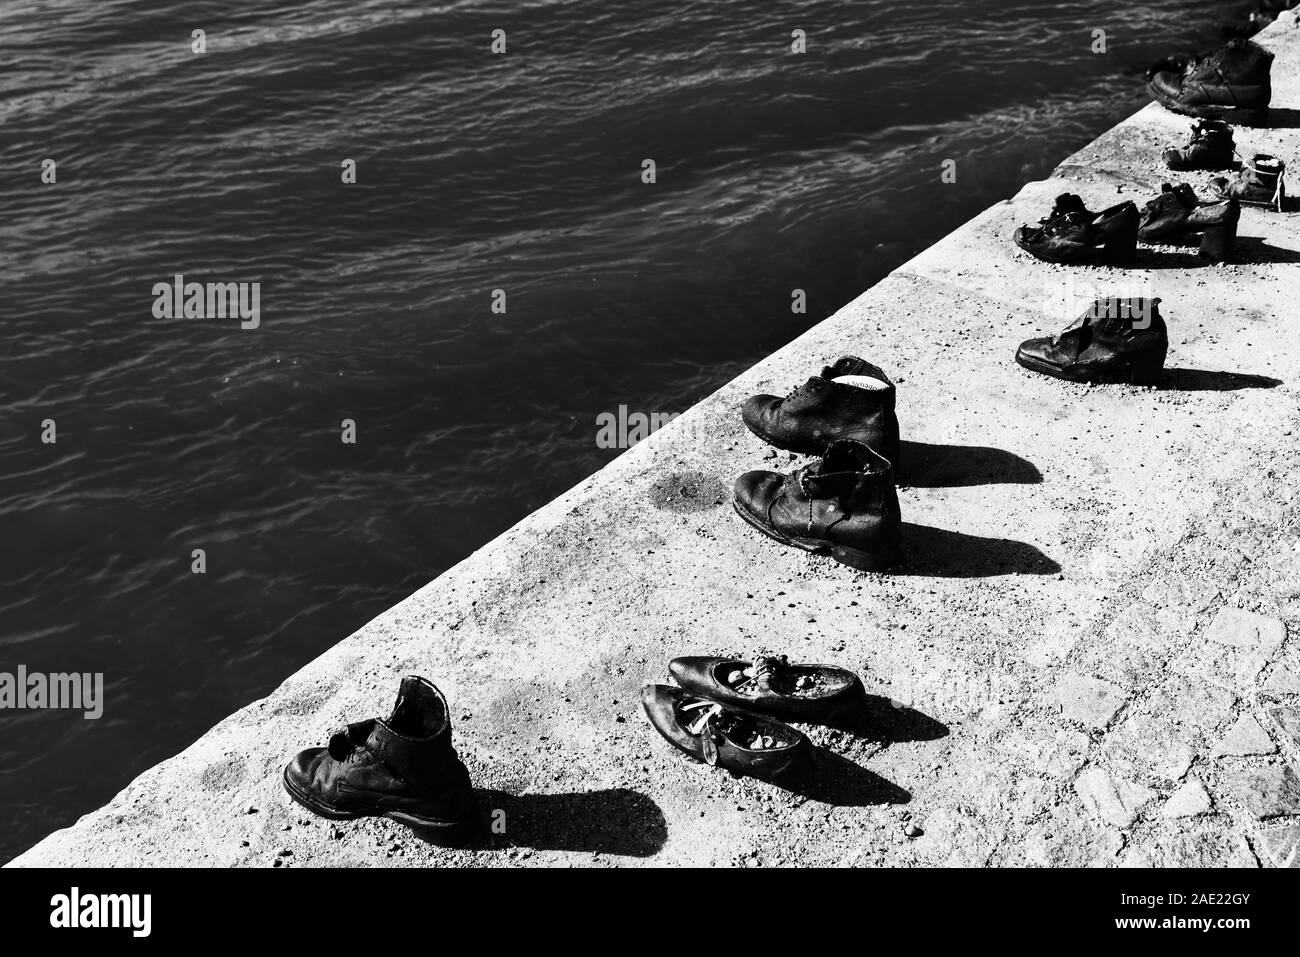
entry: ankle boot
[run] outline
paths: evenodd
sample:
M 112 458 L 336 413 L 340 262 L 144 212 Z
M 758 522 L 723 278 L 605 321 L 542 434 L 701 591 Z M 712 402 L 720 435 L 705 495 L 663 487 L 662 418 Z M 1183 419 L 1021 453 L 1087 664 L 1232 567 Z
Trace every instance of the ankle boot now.
M 1148 71 L 1150 92 L 1166 108 L 1181 114 L 1226 120 L 1246 125 L 1262 126 L 1267 124 L 1269 103 L 1271 99 L 1271 65 L 1274 55 L 1250 40 L 1235 39 L 1207 58 L 1172 59 L 1161 62 Z
M 352 724 L 332 736 L 327 748 L 312 748 L 299 753 L 284 771 L 284 787 L 293 800 L 319 816 L 334 819 L 352 819 L 367 816 L 384 816 L 447 841 L 462 840 L 476 834 L 482 824 L 468 772 L 453 748 L 447 703 L 439 690 L 424 678 L 410 676 L 403 679 L 392 715 L 386 720 L 376 718 Z
M 764 779 L 793 780 L 806 773 L 811 766 L 812 744 L 804 734 L 782 722 L 665 685 L 650 685 L 642 688 L 641 699 L 644 710 L 651 723 L 667 741 L 694 758 L 738 774 Z
M 742 420 L 753 433 L 775 447 L 803 454 L 822 455 L 834 440 L 853 439 L 876 448 L 897 467 L 899 432 L 895 411 L 896 390 L 894 385 L 879 367 L 855 357 L 843 357 L 783 398 L 767 395 L 756 395 L 747 400 L 742 407 Z M 842 376 L 862 376 L 880 383 L 880 389 L 834 381 Z
M 1234 163 L 1235 149 L 1231 125 L 1220 120 L 1202 119 L 1193 126 L 1190 141 L 1184 148 L 1170 147 L 1163 152 L 1164 163 L 1171 169 L 1180 171 L 1229 169 Z
M 1267 154 L 1256 154 L 1251 161 L 1244 163 L 1234 178 L 1218 177 L 1211 180 L 1209 185 L 1212 192 L 1225 199 L 1233 199 L 1249 205 L 1272 208 L 1281 213 L 1285 200 L 1285 165 L 1282 160 Z
M 1098 213 L 1088 212 L 1076 195 L 1065 194 L 1058 198 L 1053 213 L 1036 228 L 1023 225 L 1016 230 L 1013 239 L 1018 246 L 1042 261 L 1064 264 L 1080 264 L 1100 262 L 1104 265 L 1130 267 L 1135 262 L 1138 219 L 1138 210 L 1131 201 L 1118 204 Z
M 1111 382 L 1154 385 L 1161 381 L 1168 344 L 1166 327 L 1158 309 L 1159 299 L 1103 299 L 1093 304 L 1069 327 L 1057 336 L 1031 339 L 1021 344 L 1015 360 L 1029 370 L 1070 381 L 1102 383 Z
M 823 664 L 790 664 L 786 655 L 759 657 L 752 661 L 714 657 L 678 657 L 669 662 L 669 671 L 685 691 L 733 706 L 794 721 L 814 721 L 840 714 L 848 716 L 863 703 L 865 691 L 859 678 L 845 669 Z
M 1233 257 L 1240 214 L 1239 204 L 1234 200 L 1217 200 L 1204 204 L 1187 183 L 1175 187 L 1165 183 L 1160 195 L 1145 205 L 1137 236 L 1141 242 L 1154 245 L 1182 245 L 1199 241 L 1201 257 L 1213 262 L 1230 262 Z
M 883 571 L 896 561 L 899 546 L 901 519 L 891 463 L 867 446 L 853 440 L 839 440 L 831 444 L 823 458 L 786 475 L 768 471 L 751 471 L 740 476 L 735 483 L 734 508 L 745 521 L 777 541 L 820 554 L 829 554 L 835 561 L 863 571 Z

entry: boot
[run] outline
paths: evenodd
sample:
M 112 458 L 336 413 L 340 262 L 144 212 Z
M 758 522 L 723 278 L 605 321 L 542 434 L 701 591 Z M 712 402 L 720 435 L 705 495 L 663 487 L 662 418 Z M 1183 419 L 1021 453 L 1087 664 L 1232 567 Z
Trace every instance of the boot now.
M 819 554 L 829 553 L 835 561 L 863 571 L 883 571 L 896 561 L 899 546 L 901 519 L 891 463 L 867 446 L 852 440 L 834 441 L 823 458 L 785 475 L 768 471 L 750 471 L 736 479 L 733 506 L 741 518 L 775 540 Z
M 807 772 L 811 765 L 812 745 L 808 738 L 797 730 L 775 719 L 749 712 L 665 685 L 648 685 L 641 690 L 642 705 L 651 723 L 666 740 L 694 758 L 738 774 L 764 779 L 794 779 Z
M 768 395 L 756 395 L 747 400 L 742 407 L 742 419 L 752 432 L 773 446 L 803 454 L 822 455 L 835 439 L 855 439 L 876 449 L 897 466 L 899 430 L 895 412 L 896 387 L 879 368 L 857 357 L 843 357 L 782 399 Z M 861 376 L 880 384 L 880 389 L 834 381 L 844 376 Z
M 1075 382 L 1130 382 L 1136 385 L 1154 385 L 1160 382 L 1168 346 L 1167 330 L 1158 309 L 1159 299 L 1103 299 L 1093 304 L 1068 328 L 1057 336 L 1032 339 L 1022 343 L 1016 355 L 1016 362 L 1029 370 Z
M 1240 214 L 1239 203 L 1232 199 L 1202 203 L 1190 185 L 1180 184 L 1177 188 L 1165 183 L 1160 195 L 1145 205 L 1137 237 L 1142 243 L 1180 245 L 1199 240 L 1200 256 L 1212 262 L 1230 262 L 1233 257 Z
M 1256 154 L 1250 162 L 1244 163 L 1242 168 L 1234 178 L 1216 177 L 1209 182 L 1210 189 L 1217 195 L 1225 199 L 1233 199 L 1249 205 L 1268 207 L 1281 212 L 1285 201 L 1285 165 L 1283 161 L 1267 154 Z
M 1164 163 L 1171 169 L 1180 171 L 1203 170 L 1221 170 L 1230 168 L 1234 163 L 1235 149 L 1231 126 L 1224 121 L 1203 119 L 1194 124 L 1189 144 L 1183 148 L 1171 147 L 1166 149 L 1163 154 Z
M 1163 61 L 1148 71 L 1150 92 L 1166 108 L 1182 114 L 1230 121 L 1246 125 L 1262 126 L 1267 124 L 1271 89 L 1270 73 L 1273 54 L 1249 40 L 1235 39 L 1208 58 L 1175 59 Z
M 680 686 L 687 691 L 725 704 L 790 720 L 811 721 L 841 714 L 848 717 L 862 702 L 866 692 L 856 674 L 835 666 L 819 664 L 790 664 L 785 655 L 775 657 L 760 657 L 751 662 L 742 660 L 713 657 L 680 657 L 670 661 L 669 670 Z
M 481 819 L 467 770 L 453 748 L 447 703 L 439 690 L 424 678 L 409 676 L 402 681 L 394 710 L 387 720 L 377 718 L 352 724 L 332 736 L 328 747 L 302 750 L 284 770 L 284 785 L 291 798 L 314 813 L 330 819 L 352 819 L 367 816 L 384 816 L 450 842 L 471 837 L 481 829 Z
M 1065 264 L 1079 264 L 1099 262 L 1105 265 L 1127 267 L 1135 262 L 1138 218 L 1137 207 L 1131 202 L 1124 202 L 1098 213 L 1088 212 L 1076 195 L 1065 194 L 1058 199 L 1052 214 L 1036 228 L 1023 225 L 1016 230 L 1013 239 L 1018 246 L 1042 261 Z

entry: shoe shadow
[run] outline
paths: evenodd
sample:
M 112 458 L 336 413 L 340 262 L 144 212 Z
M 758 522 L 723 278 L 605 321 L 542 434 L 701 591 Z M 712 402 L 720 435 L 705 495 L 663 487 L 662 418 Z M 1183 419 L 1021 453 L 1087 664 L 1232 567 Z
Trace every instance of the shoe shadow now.
M 911 800 L 911 794 L 903 788 L 843 757 L 823 748 L 816 748 L 814 754 L 814 766 L 806 778 L 796 781 L 773 781 L 769 783 L 789 792 L 823 804 L 846 807 L 860 807 L 890 804 L 905 804 Z
M 1198 251 L 1199 239 L 1186 245 L 1165 244 L 1163 249 L 1139 247 L 1133 268 L 1149 270 L 1178 269 L 1196 269 L 1213 265 L 1210 261 L 1200 256 Z M 1232 265 L 1255 265 L 1293 263 L 1300 262 L 1300 251 L 1271 245 L 1257 237 L 1237 236 Z M 1178 251 L 1164 251 L 1172 248 Z
M 1266 376 L 1219 371 L 1177 368 L 1164 370 L 1164 379 L 1160 387 L 1165 390 L 1194 392 L 1201 391 L 1232 391 L 1256 388 L 1265 389 L 1274 388 L 1282 384 L 1281 380 Z
M 947 736 L 950 730 L 941 722 L 923 713 L 879 695 L 868 694 L 864 691 L 856 703 L 840 710 L 834 717 L 820 720 L 821 724 L 865 739 L 889 744 L 933 740 Z
M 1015 573 L 1044 575 L 1060 573 L 1061 567 L 1037 548 L 1019 541 L 973 535 L 905 522 L 902 528 L 903 554 L 899 565 L 890 569 L 890 574 L 961 578 L 989 577 Z
M 1011 452 L 991 447 L 946 445 L 902 441 L 900 452 L 901 465 L 898 481 L 900 485 L 917 488 L 964 487 L 992 484 L 1034 484 L 1042 482 L 1041 472 L 1030 462 Z
M 1300 263 L 1300 250 L 1289 249 L 1270 245 L 1260 238 L 1239 236 L 1236 241 L 1236 254 L 1234 258 L 1235 263 L 1246 265 L 1281 263 Z
M 1287 129 L 1300 128 L 1300 110 L 1290 108 L 1270 107 L 1267 126 L 1270 129 Z
M 493 789 L 478 789 L 476 793 L 485 816 L 487 832 L 478 841 L 479 846 L 509 846 L 548 850 L 582 851 L 636 857 L 649 857 L 662 848 L 667 839 L 666 821 L 660 807 L 648 796 L 626 787 L 587 792 L 552 794 L 513 794 Z M 504 834 L 493 833 L 493 826 L 498 820 L 504 824 Z

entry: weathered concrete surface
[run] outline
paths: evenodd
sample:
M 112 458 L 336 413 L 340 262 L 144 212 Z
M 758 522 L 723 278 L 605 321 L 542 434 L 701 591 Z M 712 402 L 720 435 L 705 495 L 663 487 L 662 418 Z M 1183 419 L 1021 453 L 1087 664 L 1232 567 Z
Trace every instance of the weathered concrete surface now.
M 1067 161 L 1055 176 L 994 207 L 688 413 L 320 657 L 266 698 L 228 718 L 183 753 L 140 776 L 109 804 L 21 855 L 17 865 L 402 865 L 651 863 L 1077 865 L 1294 865 L 1300 855 L 1300 498 L 1300 354 L 1300 218 L 1247 211 L 1242 220 L 1248 264 L 1203 268 L 1186 251 L 1144 250 L 1139 270 L 1059 269 L 1030 260 L 1009 242 L 1015 224 L 1038 221 L 1059 191 L 1079 191 L 1094 208 L 1127 196 L 1142 202 L 1164 179 L 1157 148 L 1184 135 L 1189 122 L 1150 107 Z M 728 487 L 749 467 L 790 467 L 741 426 L 735 407 L 754 390 L 782 392 L 843 352 L 869 356 L 897 377 L 904 438 L 905 564 L 897 575 L 867 575 L 768 541 L 732 515 Z M 853 666 L 880 698 L 872 736 L 810 728 L 824 752 L 817 784 L 799 795 L 685 762 L 639 717 L 638 687 L 664 677 L 670 656 L 761 649 Z M 452 698 L 457 740 L 489 809 L 504 810 L 507 833 L 482 850 L 436 849 L 383 820 L 338 826 L 311 818 L 288 801 L 279 784 L 284 761 L 346 720 L 388 711 L 401 674 L 430 675 Z M 1066 279 L 1102 284 L 1149 282 L 1172 329 L 1167 388 L 1078 387 L 1025 372 L 1011 361 L 1018 341 L 1060 327 L 1043 303 Z M 1283 119 L 1300 107 L 1300 27 L 1289 13 L 1263 37 L 1279 54 L 1273 83 Z M 1239 145 L 1299 158 L 1300 130 L 1241 131 Z

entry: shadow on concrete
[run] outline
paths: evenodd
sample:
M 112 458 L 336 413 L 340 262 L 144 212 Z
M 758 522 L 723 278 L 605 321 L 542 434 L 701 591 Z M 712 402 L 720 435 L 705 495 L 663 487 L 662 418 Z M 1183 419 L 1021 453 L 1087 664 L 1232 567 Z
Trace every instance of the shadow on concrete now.
M 1300 110 L 1290 108 L 1270 107 L 1268 118 L 1267 129 L 1289 129 L 1300 128 Z
M 1275 388 L 1283 383 L 1280 379 L 1259 375 L 1195 369 L 1176 368 L 1165 370 L 1163 382 L 1160 389 L 1175 391 L 1232 391 L 1257 388 L 1262 389 Z
M 991 447 L 947 445 L 902 441 L 900 451 L 901 466 L 898 479 L 899 485 L 918 488 L 963 487 L 991 484 L 1033 484 L 1042 482 L 1042 474 L 1032 463 L 1011 452 Z
M 814 756 L 815 766 L 805 781 L 770 782 L 776 787 L 827 805 L 857 807 L 890 804 L 905 804 L 911 800 L 911 794 L 903 788 L 843 757 L 823 748 L 816 748 Z
M 527 847 L 532 849 L 596 852 L 635 857 L 647 857 L 657 852 L 667 840 L 666 820 L 659 806 L 646 795 L 626 787 L 586 792 L 514 795 L 494 789 L 478 789 L 477 796 L 487 822 L 487 831 L 469 846 L 500 846 Z M 504 812 L 505 834 L 493 834 L 491 828 L 496 811 Z M 416 835 L 429 839 L 413 829 Z
M 1060 573 L 1060 566 L 1034 546 L 1014 540 L 970 535 L 904 521 L 902 529 L 902 562 L 888 574 L 964 578 L 989 577 L 1014 573 L 1046 575 Z
M 1152 270 L 1169 269 L 1195 269 L 1214 265 L 1199 255 L 1199 239 L 1189 240 L 1186 246 L 1172 252 L 1139 246 L 1136 261 L 1132 268 Z M 1300 251 L 1271 245 L 1257 237 L 1237 236 L 1233 264 L 1244 265 L 1282 264 L 1300 262 Z
M 869 740 L 887 743 L 897 743 L 934 740 L 948 735 L 949 728 L 938 720 L 906 706 L 896 705 L 890 698 L 864 693 L 858 702 L 838 712 L 834 717 L 818 721 L 826 726 L 850 733 Z
M 1271 245 L 1258 237 L 1238 236 L 1236 243 L 1236 255 L 1233 262 L 1246 265 L 1276 263 L 1300 263 L 1300 251 Z

